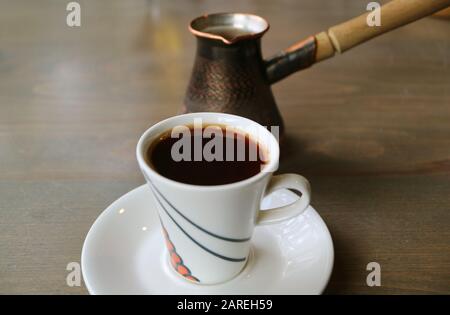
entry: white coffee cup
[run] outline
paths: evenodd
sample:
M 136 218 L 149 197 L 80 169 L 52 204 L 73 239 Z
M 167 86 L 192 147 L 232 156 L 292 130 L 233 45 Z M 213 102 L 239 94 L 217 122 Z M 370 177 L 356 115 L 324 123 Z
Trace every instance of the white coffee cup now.
M 220 113 L 192 113 L 172 117 L 162 121 L 149 128 L 141 137 L 137 146 L 137 159 L 142 172 L 153 194 L 164 233 L 172 267 L 186 279 L 202 284 L 214 284 L 232 279 L 243 269 L 248 259 L 252 233 L 256 225 L 277 223 L 294 217 L 305 211 L 310 203 L 310 184 L 304 177 L 296 174 L 288 174 L 272 176 L 278 167 L 279 157 L 279 145 L 276 138 L 264 127 L 249 119 L 233 115 Z M 200 186 L 178 182 L 165 177 L 156 172 L 149 164 L 146 157 L 149 146 L 164 133 L 180 125 L 192 126 L 195 119 L 201 119 L 204 124 L 211 125 L 229 126 L 247 133 L 251 130 L 250 137 L 267 150 L 268 160 L 261 172 L 244 180 L 230 184 L 210 186 Z M 301 197 L 293 204 L 273 209 L 260 211 L 260 202 L 265 195 L 282 188 L 288 188 L 301 192 Z

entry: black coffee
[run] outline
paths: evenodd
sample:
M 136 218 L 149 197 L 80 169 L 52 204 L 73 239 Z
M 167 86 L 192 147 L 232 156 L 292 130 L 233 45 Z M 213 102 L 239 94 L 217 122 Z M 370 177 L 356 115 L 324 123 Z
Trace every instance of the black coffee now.
M 170 131 L 163 134 L 151 145 L 147 153 L 147 159 L 151 167 L 164 177 L 180 182 L 195 185 L 221 185 L 240 181 L 258 174 L 261 170 L 265 163 L 265 153 L 257 142 L 240 132 L 227 132 L 225 127 L 218 126 L 212 127 L 219 133 L 205 137 L 205 128 L 197 128 L 195 133 L 193 127 L 189 128 L 189 134 L 178 138 L 173 138 Z

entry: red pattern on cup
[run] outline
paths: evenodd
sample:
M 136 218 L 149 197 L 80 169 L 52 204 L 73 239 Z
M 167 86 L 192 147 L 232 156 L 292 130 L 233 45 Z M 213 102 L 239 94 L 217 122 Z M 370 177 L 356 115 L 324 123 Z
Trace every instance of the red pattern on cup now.
M 168 234 L 164 226 L 162 226 L 164 236 L 167 249 L 168 249 L 171 264 L 175 270 L 176 271 L 182 276 L 187 279 L 194 282 L 200 282 L 197 278 L 192 275 L 191 272 L 188 267 L 184 265 L 183 260 L 180 256 L 176 251 L 174 244 L 172 243 Z

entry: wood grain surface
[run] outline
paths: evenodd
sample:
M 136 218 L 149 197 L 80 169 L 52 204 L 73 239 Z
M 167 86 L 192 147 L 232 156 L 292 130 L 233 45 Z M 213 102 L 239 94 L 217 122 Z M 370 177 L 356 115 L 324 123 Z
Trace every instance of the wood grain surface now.
M 86 287 L 67 287 L 65 279 L 68 262 L 79 262 L 83 241 L 94 220 L 112 201 L 144 182 L 135 160 L 135 145 L 140 134 L 153 123 L 178 113 L 189 78 L 195 51 L 195 41 L 186 28 L 190 19 L 205 12 L 236 11 L 256 13 L 267 18 L 272 27 L 263 40 L 264 56 L 269 56 L 299 40 L 362 13 L 368 2 L 355 0 L 249 1 L 81 1 L 81 28 L 66 26 L 66 2 L 53 0 L 27 1 L 19 0 L 0 2 L 0 293 L 86 294 Z M 309 178 L 313 189 L 313 204 L 327 223 L 335 244 L 335 267 L 326 293 L 387 294 L 405 294 L 450 293 L 450 21 L 443 19 L 427 18 L 374 40 L 277 83 L 273 88 L 286 124 L 287 137 L 282 152 L 280 172 L 297 172 Z M 381 287 L 368 287 L 366 265 L 373 261 L 380 263 L 382 270 Z

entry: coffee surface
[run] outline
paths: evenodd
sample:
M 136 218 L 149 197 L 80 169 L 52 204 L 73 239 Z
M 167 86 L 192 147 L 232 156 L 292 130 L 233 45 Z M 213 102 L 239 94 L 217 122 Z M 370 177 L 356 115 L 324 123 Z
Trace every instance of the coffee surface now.
M 195 185 L 222 185 L 237 182 L 251 177 L 259 173 L 264 165 L 264 152 L 257 142 L 245 135 L 240 133 L 227 133 L 223 127 L 216 127 L 221 130 L 220 134 L 216 134 L 209 137 L 202 137 L 206 127 L 199 129 L 194 134 L 194 127 L 190 128 L 190 135 L 186 136 L 190 139 L 172 138 L 170 131 L 163 134 L 155 141 L 150 146 L 147 153 L 147 159 L 151 167 L 161 175 L 170 179 L 180 182 Z M 221 160 L 214 159 L 210 161 L 212 156 L 222 156 Z M 181 155 L 185 156 L 183 160 L 177 161 Z M 181 146 L 179 141 L 183 141 L 184 146 Z M 175 159 L 172 151 L 174 146 Z M 200 154 L 201 160 L 197 160 Z
M 220 36 L 228 40 L 231 40 L 235 38 L 240 36 L 244 36 L 253 35 L 254 33 L 249 30 L 232 26 L 224 26 L 220 25 L 218 26 L 210 26 L 204 29 L 203 28 L 203 32 L 212 34 Z

